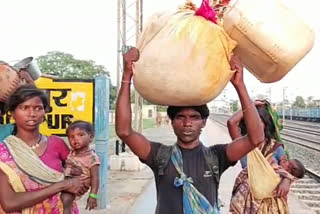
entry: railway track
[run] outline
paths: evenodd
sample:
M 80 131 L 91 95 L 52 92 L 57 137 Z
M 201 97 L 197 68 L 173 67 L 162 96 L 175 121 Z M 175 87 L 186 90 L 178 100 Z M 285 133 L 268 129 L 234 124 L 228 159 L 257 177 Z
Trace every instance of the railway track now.
M 292 143 L 315 151 L 320 152 L 320 146 L 320 142 L 318 141 L 295 135 L 286 133 L 281 133 L 282 136 L 287 136 L 287 138 L 283 137 L 281 138 L 284 140 L 290 143 Z M 210 118 L 217 122 L 226 127 L 226 118 L 228 117 L 224 116 L 223 115 L 224 119 Z M 295 129 L 295 131 L 299 131 L 299 129 Z M 307 142 L 308 142 L 308 144 L 304 143 Z M 299 140 L 301 141 L 297 141 L 297 139 Z M 318 146 L 319 148 L 317 148 Z
M 308 129 L 297 127 L 289 126 L 285 126 L 285 129 L 288 130 L 300 132 L 316 136 L 320 136 L 320 130 L 314 130 Z
M 287 132 L 282 132 L 281 135 L 287 137 L 282 137 L 282 139 L 289 143 L 295 144 L 306 148 L 315 151 L 320 152 L 320 141 L 318 140 L 310 139 L 305 137 L 301 137 L 296 134 L 286 133 Z M 309 131 L 309 133 L 307 134 L 315 135 L 314 133 L 318 134 L 320 137 L 320 133 L 312 130 L 304 129 L 300 130 L 302 129 L 294 127 L 290 130 L 297 132 L 301 132 L 306 133 Z M 224 126 L 226 126 L 227 117 L 228 118 L 230 117 L 226 115 L 218 115 L 223 117 L 218 119 L 213 117 L 210 117 L 215 121 L 219 123 Z
M 290 143 L 301 146 L 308 149 L 315 151 L 320 152 L 320 149 L 316 148 L 315 147 L 310 145 L 306 145 L 305 143 L 299 142 L 298 141 L 283 137 L 282 138 L 282 139 L 289 143 Z
M 313 128 L 311 129 L 307 129 L 299 127 L 291 126 L 286 125 L 281 133 L 283 140 L 287 141 L 287 142 L 295 144 L 315 151 L 320 152 L 320 141 L 318 140 L 318 136 L 320 136 L 320 131 Z M 230 115 L 217 115 L 219 116 L 211 117 L 211 118 L 221 124 L 225 126 L 226 126 L 226 122 Z M 300 126 L 304 126 L 305 123 L 293 123 Z M 306 135 L 301 136 L 302 133 Z
M 291 187 L 290 189 L 294 194 L 296 196 L 318 214 L 320 214 L 320 176 L 316 173 L 312 171 L 307 169 L 306 171 L 306 175 L 304 178 L 294 182 Z
M 292 120 L 285 120 L 285 123 L 288 125 L 294 125 L 306 127 L 313 129 L 317 129 L 320 130 L 320 125 L 319 123 L 305 122 L 300 122 Z
M 285 128 L 281 133 L 283 139 L 288 142 L 319 152 L 320 152 L 320 140 L 319 142 L 320 131 L 318 130 L 312 129 L 308 129 L 299 127 L 285 126 Z M 301 126 L 303 125 L 298 125 Z
M 306 175 L 304 178 L 294 182 L 289 190 L 297 197 L 318 214 L 320 214 L 320 174 L 310 169 L 306 169 Z M 298 136 L 291 136 L 290 139 L 283 137 L 283 141 L 284 140 L 289 143 L 292 143 L 317 152 L 320 152 L 320 148 L 318 149 L 314 147 L 316 146 L 307 145 L 304 143 L 300 142 L 295 138 Z M 222 118 L 218 119 L 213 117 L 211 117 L 211 119 L 225 127 L 226 127 L 226 121 L 227 117 Z M 318 144 L 319 146 L 319 142 L 315 142 Z

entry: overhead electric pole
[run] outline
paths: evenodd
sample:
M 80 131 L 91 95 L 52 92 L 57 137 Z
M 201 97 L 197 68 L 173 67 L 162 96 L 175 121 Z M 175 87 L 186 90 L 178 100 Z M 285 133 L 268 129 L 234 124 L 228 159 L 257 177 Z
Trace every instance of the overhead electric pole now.
M 283 87 L 283 94 L 282 109 L 282 124 L 284 127 L 285 123 L 285 105 L 286 99 L 285 92 L 287 88 L 288 87 Z
M 143 117 L 142 113 L 143 103 L 143 99 L 137 91 L 135 89 L 135 107 L 134 111 L 135 115 L 134 121 L 135 119 L 135 129 L 140 133 L 142 132 L 143 128 Z M 142 14 L 143 6 L 143 0 L 136 0 L 136 41 L 136 45 L 138 42 L 139 36 L 142 30 L 143 18 L 143 12 Z
M 143 17 L 143 0 L 118 0 L 118 20 L 117 18 L 118 26 L 118 34 L 117 57 L 117 95 L 119 92 L 121 82 L 121 78 L 123 70 L 123 59 L 122 55 L 127 51 L 130 46 L 136 46 L 138 39 L 139 35 L 142 31 Z M 142 110 L 143 100 L 141 96 L 135 90 L 135 94 L 134 117 L 134 127 L 136 131 L 141 132 L 143 128 L 142 117 Z

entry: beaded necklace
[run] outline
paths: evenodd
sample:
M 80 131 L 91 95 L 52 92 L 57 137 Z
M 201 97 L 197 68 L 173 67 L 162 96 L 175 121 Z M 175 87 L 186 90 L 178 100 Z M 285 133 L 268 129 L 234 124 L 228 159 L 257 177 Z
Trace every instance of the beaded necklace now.
M 37 141 L 35 145 L 29 147 L 33 150 L 36 150 L 40 145 L 42 139 L 42 135 L 41 133 L 38 141 Z

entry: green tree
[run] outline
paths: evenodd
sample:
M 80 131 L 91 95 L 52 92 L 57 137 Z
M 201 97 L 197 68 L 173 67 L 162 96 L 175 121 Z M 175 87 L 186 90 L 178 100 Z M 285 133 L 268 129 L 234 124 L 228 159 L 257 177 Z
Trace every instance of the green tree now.
M 306 105 L 302 96 L 297 96 L 295 101 L 292 105 L 292 107 L 297 108 L 305 108 L 306 106 Z
M 117 88 L 116 86 L 112 86 L 111 82 L 110 85 L 110 98 L 109 96 L 110 102 L 110 109 L 114 109 L 113 110 L 115 109 L 117 94 Z
M 84 60 L 74 59 L 73 55 L 57 51 L 52 51 L 54 52 L 49 52 L 45 55 L 37 57 L 36 60 L 39 67 L 42 73 L 49 74 L 56 76 L 63 79 L 93 79 L 98 76 L 105 76 L 110 77 L 109 73 L 104 66 L 100 65 L 96 65 L 94 61 L 90 60 Z M 115 105 L 116 93 L 116 87 L 112 85 L 110 81 L 110 108 L 114 109 Z
M 56 76 L 60 78 L 69 79 L 91 79 L 101 75 L 110 76 L 109 73 L 104 66 L 100 65 L 96 65 L 94 61 L 90 60 L 79 60 L 74 58 L 73 55 L 57 51 L 52 52 L 48 52 L 47 55 L 39 56 L 36 60 L 38 65 L 43 73 L 51 74 Z
M 313 96 L 309 96 L 308 98 L 307 96 L 307 107 L 312 108 L 317 107 L 315 102 L 313 102 Z

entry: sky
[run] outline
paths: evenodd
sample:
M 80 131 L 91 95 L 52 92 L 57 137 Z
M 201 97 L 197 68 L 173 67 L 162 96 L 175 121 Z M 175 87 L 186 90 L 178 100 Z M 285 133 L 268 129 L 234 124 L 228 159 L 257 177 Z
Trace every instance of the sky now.
M 0 59 L 11 64 L 26 57 L 30 56 L 37 57 L 51 51 L 60 51 L 71 54 L 78 59 L 93 60 L 97 64 L 105 66 L 111 75 L 112 84 L 116 85 L 117 58 L 117 0 L 30 0 L 26 1 L 22 0 L 0 0 L 1 4 L 0 23 L 1 23 L 0 42 Z M 258 94 L 271 94 L 272 101 L 277 102 L 283 100 L 283 90 L 285 87 L 285 98 L 293 100 L 298 95 L 305 97 L 312 96 L 320 99 L 320 35 L 320 4 L 319 0 L 307 0 L 302 3 L 298 0 L 281 0 L 285 5 L 312 27 L 316 34 L 316 37 L 313 49 L 279 82 L 268 84 L 259 82 L 253 75 L 246 71 L 244 77 L 249 92 L 251 96 Z M 177 7 L 185 2 L 185 0 L 164 0 L 158 1 L 148 0 L 144 0 L 144 9 L 143 14 L 145 23 L 154 12 L 170 10 L 168 11 L 175 11 Z M 224 92 L 215 100 L 228 99 L 237 99 L 235 91 L 229 83 Z M 127 0 L 127 6 L 136 1 L 134 0 Z M 193 1 L 199 5 L 200 0 Z

